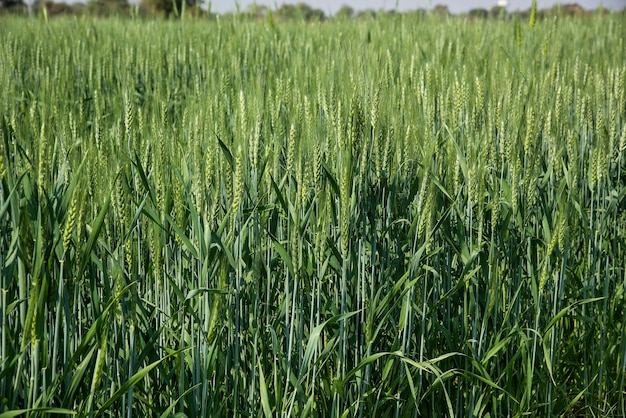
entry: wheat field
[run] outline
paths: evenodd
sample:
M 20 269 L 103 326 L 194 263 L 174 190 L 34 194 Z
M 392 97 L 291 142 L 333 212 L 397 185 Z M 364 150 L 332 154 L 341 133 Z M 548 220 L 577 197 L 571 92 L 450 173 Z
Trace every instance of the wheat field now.
M 626 302 L 626 66 L 624 13 L 581 18 L 558 17 L 534 22 L 512 18 L 476 22 L 467 19 L 392 15 L 357 21 L 301 22 L 250 21 L 236 17 L 209 22 L 77 18 L 0 20 L 0 269 L 0 416 L 160 417 L 279 416 L 305 417 L 530 416 L 624 416 L 626 412 Z

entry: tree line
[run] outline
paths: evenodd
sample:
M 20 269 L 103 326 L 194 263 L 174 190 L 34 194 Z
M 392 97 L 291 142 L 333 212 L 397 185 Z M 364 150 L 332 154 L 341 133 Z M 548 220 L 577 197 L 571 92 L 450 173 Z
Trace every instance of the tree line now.
M 178 18 L 184 14 L 204 18 L 214 18 L 218 15 L 211 12 L 210 7 L 203 7 L 203 0 L 143 0 L 138 4 L 131 4 L 126 0 L 90 0 L 86 3 L 68 3 L 51 0 L 35 0 L 33 4 L 20 0 L 0 0 L 0 14 L 32 15 L 44 11 L 48 16 L 65 15 L 76 15 L 152 17 Z M 439 4 L 429 10 L 422 9 L 400 12 L 394 10 L 380 11 L 369 9 L 357 11 L 348 5 L 342 6 L 335 15 L 329 16 L 322 10 L 301 2 L 297 4 L 284 4 L 274 9 L 264 5 L 253 4 L 244 9 L 222 15 L 223 17 L 236 16 L 243 19 L 261 20 L 270 18 L 277 21 L 296 20 L 311 22 L 333 19 L 354 19 L 375 18 L 381 15 L 416 15 L 422 17 L 451 15 L 448 6 Z M 598 12 L 594 10 L 586 10 L 578 4 L 556 5 L 549 9 L 539 10 L 536 15 L 539 19 L 557 15 L 582 16 Z M 481 8 L 473 9 L 461 15 L 474 19 L 504 18 L 512 16 L 504 7 L 495 6 L 488 10 Z M 513 13 L 525 17 L 530 15 L 530 10 Z

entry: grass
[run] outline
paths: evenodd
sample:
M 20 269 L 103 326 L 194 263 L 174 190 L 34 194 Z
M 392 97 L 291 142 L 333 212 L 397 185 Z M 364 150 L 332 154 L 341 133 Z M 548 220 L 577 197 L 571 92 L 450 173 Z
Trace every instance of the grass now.
M 0 32 L 4 53 L 0 62 L 1 132 L 0 235 L 1 295 L 0 417 L 56 414 L 86 416 L 623 416 L 626 412 L 625 282 L 626 194 L 626 69 L 623 15 L 548 19 L 534 24 L 496 20 L 481 22 L 397 15 L 372 20 L 280 25 L 234 19 L 214 22 L 155 22 L 79 19 L 3 19 Z

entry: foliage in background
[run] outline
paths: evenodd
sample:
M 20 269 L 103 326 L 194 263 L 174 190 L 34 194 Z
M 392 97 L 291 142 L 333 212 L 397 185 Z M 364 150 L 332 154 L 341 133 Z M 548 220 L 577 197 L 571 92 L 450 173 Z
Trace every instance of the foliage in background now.
M 80 15 L 155 18 L 167 18 L 178 19 L 186 16 L 214 20 L 219 14 L 212 13 L 210 2 L 194 0 L 143 0 L 139 3 L 126 0 L 86 0 L 82 2 L 61 2 L 50 0 L 34 0 L 28 3 L 21 0 L 1 0 L 0 5 L 0 14 L 27 15 L 31 16 L 39 12 L 44 13 L 46 18 L 52 16 Z M 322 9 L 313 7 L 304 2 L 293 4 L 271 4 L 271 8 L 265 5 L 254 3 L 242 10 L 237 3 L 234 11 L 221 14 L 222 18 L 265 20 L 270 15 L 280 21 L 291 20 L 314 22 L 337 19 L 354 19 L 365 20 L 379 16 L 403 14 L 407 16 L 424 18 L 428 16 L 441 17 L 451 15 L 447 6 L 439 4 L 428 10 L 421 8 L 399 12 L 395 10 L 379 10 L 367 9 L 356 11 L 350 6 L 342 6 L 333 16 L 327 16 Z M 536 18 L 543 19 L 559 16 L 591 16 L 597 13 L 609 13 L 601 7 L 597 10 L 586 10 L 576 3 L 558 4 L 548 9 L 537 10 Z M 474 20 L 494 18 L 512 18 L 516 16 L 526 20 L 530 15 L 532 10 L 507 12 L 505 7 L 494 6 L 489 10 L 481 8 L 473 9 L 459 15 Z
M 193 7 L 197 4 L 197 0 L 143 0 L 142 5 L 146 7 L 150 10 L 157 15 L 162 15 L 166 17 L 173 16 L 179 17 L 186 10 L 184 9 Z
M 263 22 L 240 20 L 153 22 L 116 19 L 2 19 L 0 30 L 3 51 L 0 72 L 0 416 L 30 415 L 127 416 L 418 416 L 625 416 L 626 355 L 624 286 L 626 281 L 626 57 L 621 54 L 626 27 L 620 14 L 538 21 L 533 28 L 521 20 L 418 19 L 407 15 L 378 15 L 376 20 L 277 24 L 270 13 Z

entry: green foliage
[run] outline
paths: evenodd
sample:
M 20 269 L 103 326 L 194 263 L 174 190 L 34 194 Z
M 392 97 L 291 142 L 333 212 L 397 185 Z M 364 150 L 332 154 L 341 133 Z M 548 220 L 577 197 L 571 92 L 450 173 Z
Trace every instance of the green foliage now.
M 335 16 L 336 18 L 343 19 L 350 19 L 354 17 L 355 13 L 354 9 L 350 6 L 344 5 L 338 11 Z
M 100 16 L 121 15 L 128 15 L 129 9 L 129 4 L 127 0 L 91 0 L 88 6 L 89 12 L 94 15 Z
M 288 21 L 268 12 L 266 18 L 184 22 L 81 18 L 1 19 L 0 116 L 0 416 L 71 414 L 79 416 L 625 416 L 626 235 L 626 61 L 622 53 L 623 16 L 599 14 L 582 18 L 538 19 L 532 30 L 516 20 L 380 14 L 373 18 L 303 24 L 304 15 Z
M 489 12 L 485 9 L 473 9 L 468 12 L 468 16 L 477 19 L 484 19 L 488 17 L 489 16 Z
M 295 19 L 309 21 L 321 21 L 325 19 L 325 15 L 323 11 L 312 7 L 305 3 L 302 2 L 295 5 L 286 3 L 282 5 L 272 13 L 276 16 L 283 19 L 287 19 L 291 20 Z
M 28 10 L 27 6 L 23 0 L 0 0 L 0 14 L 8 13 L 20 15 L 26 15 Z
M 142 0 L 142 6 L 150 10 L 154 13 L 165 17 L 176 16 L 181 16 L 185 10 L 200 4 L 200 1 L 196 0 Z
M 0 3 L 0 5 L 4 8 L 10 8 L 24 5 L 24 2 L 21 0 L 2 0 Z

